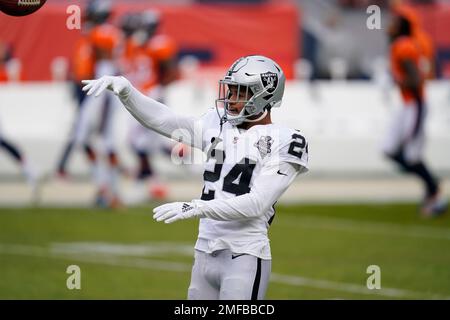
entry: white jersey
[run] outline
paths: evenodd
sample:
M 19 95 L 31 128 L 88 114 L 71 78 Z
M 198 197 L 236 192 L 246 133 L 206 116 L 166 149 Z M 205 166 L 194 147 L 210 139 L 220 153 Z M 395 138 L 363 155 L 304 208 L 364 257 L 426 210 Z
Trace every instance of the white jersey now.
M 307 171 L 308 153 L 308 143 L 301 132 L 275 124 L 261 125 L 254 125 L 250 129 L 242 131 L 226 122 L 221 127 L 220 116 L 214 109 L 199 118 L 176 114 L 168 107 L 147 97 L 132 87 L 119 97 L 127 110 L 143 125 L 165 136 L 203 150 L 207 155 L 204 174 L 204 184 L 201 200 L 193 199 L 200 218 L 199 234 L 195 249 L 208 253 L 227 248 L 233 253 L 247 253 L 266 260 L 271 259 L 269 240 L 267 234 L 268 228 L 274 217 L 274 205 L 298 174 Z
M 204 187 L 202 192 L 201 199 L 207 201 L 214 199 L 230 199 L 250 192 L 259 175 L 264 174 L 263 167 L 276 165 L 280 168 L 282 163 L 288 163 L 295 164 L 300 173 L 307 171 L 308 154 L 308 145 L 306 139 L 299 131 L 275 124 L 261 125 L 256 125 L 247 130 L 240 129 L 225 122 L 220 131 L 220 119 L 216 110 L 211 110 L 202 117 L 202 136 L 204 151 L 207 155 L 204 174 Z M 271 259 L 269 242 L 267 234 L 268 228 L 275 216 L 275 201 L 258 218 L 224 221 L 207 218 L 201 218 L 196 249 L 205 252 L 212 252 L 223 249 L 229 249 L 235 253 L 245 253 L 254 255 L 263 259 Z M 279 169 L 277 174 L 286 175 Z M 274 187 L 269 185 L 259 187 L 266 188 Z

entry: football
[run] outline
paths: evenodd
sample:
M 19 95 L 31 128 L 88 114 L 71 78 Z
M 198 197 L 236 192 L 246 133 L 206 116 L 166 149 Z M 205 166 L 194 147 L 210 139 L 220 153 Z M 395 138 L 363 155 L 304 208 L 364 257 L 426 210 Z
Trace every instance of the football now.
M 46 2 L 46 0 L 0 0 L 0 11 L 8 15 L 15 16 L 25 16 L 35 12 L 41 8 Z

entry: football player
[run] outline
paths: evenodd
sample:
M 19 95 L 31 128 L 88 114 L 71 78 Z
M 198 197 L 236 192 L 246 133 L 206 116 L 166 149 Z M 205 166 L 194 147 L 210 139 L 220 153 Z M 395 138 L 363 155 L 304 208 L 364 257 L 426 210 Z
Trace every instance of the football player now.
M 91 40 L 91 34 L 96 27 L 107 23 L 112 13 L 111 2 L 103 0 L 90 0 L 87 4 L 83 17 L 83 27 L 81 30 L 81 36 L 75 45 L 75 49 L 71 63 L 72 70 L 71 75 L 71 83 L 73 91 L 77 104 L 77 112 L 69 138 L 64 148 L 58 163 L 57 173 L 60 178 L 67 178 L 67 166 L 75 144 L 75 137 L 81 125 L 81 109 L 83 106 L 84 98 L 86 97 L 82 91 L 82 87 L 81 80 L 88 78 L 94 77 L 95 73 L 95 59 L 94 46 Z M 92 159 L 95 152 L 91 144 L 86 142 L 83 148 L 89 160 Z
M 168 107 L 140 93 L 123 77 L 103 77 L 97 80 L 84 81 L 86 94 L 99 96 L 106 88 L 113 91 L 120 99 L 127 110 L 145 126 L 161 134 L 203 150 L 206 154 L 203 191 L 200 198 L 187 202 L 177 202 L 165 204 L 154 209 L 154 219 L 168 223 L 190 218 L 200 218 L 198 239 L 195 245 L 195 258 L 188 294 L 188 299 L 264 299 L 271 270 L 271 253 L 268 235 L 268 229 L 275 216 L 274 205 L 296 176 L 308 170 L 308 142 L 301 132 L 271 122 L 271 109 L 280 107 L 285 87 L 285 76 L 279 65 L 269 58 L 257 55 L 241 57 L 233 64 L 219 84 L 219 96 L 216 102 L 216 110 L 212 109 L 199 118 L 176 114 Z
M 407 4 L 394 2 L 391 8 L 392 11 L 395 16 L 400 16 L 404 18 L 409 22 L 411 30 L 411 36 L 413 37 L 415 45 L 417 46 L 421 54 L 420 55 L 419 67 L 422 75 L 427 79 L 433 79 L 435 76 L 435 51 L 433 43 L 428 33 L 423 30 L 420 19 L 416 10 L 412 7 Z
M 112 94 L 104 95 L 99 100 L 92 97 L 85 98 L 80 113 L 74 141 L 76 145 L 84 147 L 92 145 L 93 140 L 96 134 L 100 138 L 98 147 L 96 149 L 92 148 L 87 154 L 92 169 L 93 177 L 98 189 L 96 201 L 97 206 L 115 208 L 122 207 L 122 202 L 119 193 L 119 171 L 120 171 L 114 136 L 114 119 L 116 108 L 118 103 Z M 117 28 L 110 24 L 106 23 L 93 28 L 90 34 L 90 39 L 94 54 L 94 71 L 96 76 L 113 75 L 118 74 L 117 63 L 118 50 L 121 46 L 122 41 L 121 34 Z M 103 161 L 104 156 L 107 160 Z
M 177 46 L 172 38 L 159 32 L 161 21 L 161 16 L 159 12 L 152 10 L 147 10 L 139 15 L 139 25 L 133 33 L 129 41 L 133 43 L 133 54 L 128 56 L 131 61 L 129 70 L 125 75 L 133 85 L 146 95 L 160 102 L 164 103 L 167 87 L 177 78 Z M 138 160 L 139 168 L 136 178 L 137 182 L 136 186 L 144 186 L 148 183 L 149 190 L 148 195 L 154 199 L 164 199 L 167 194 L 167 188 L 160 182 L 151 162 L 152 157 L 156 154 L 161 153 L 170 157 L 172 152 L 172 147 L 170 141 L 154 132 L 146 129 L 140 123 L 133 119 L 129 128 L 129 141 L 133 151 Z
M 423 182 L 425 189 L 425 196 L 421 208 L 421 212 L 424 217 L 430 217 L 438 215 L 446 211 L 447 203 L 440 195 L 439 185 L 437 180 L 432 174 L 423 159 L 423 152 L 425 141 L 425 122 L 427 111 L 425 99 L 424 85 L 430 71 L 421 68 L 421 62 L 426 57 L 427 53 L 413 35 L 413 26 L 407 16 L 401 14 L 397 11 L 393 16 L 389 32 L 391 42 L 390 55 L 392 76 L 399 88 L 403 102 L 403 106 L 394 117 L 384 144 L 384 153 L 408 173 L 415 175 Z

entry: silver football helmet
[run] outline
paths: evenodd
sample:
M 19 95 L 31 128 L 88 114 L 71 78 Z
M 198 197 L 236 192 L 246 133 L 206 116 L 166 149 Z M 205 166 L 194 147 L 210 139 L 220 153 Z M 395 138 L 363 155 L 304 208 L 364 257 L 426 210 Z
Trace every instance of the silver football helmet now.
M 234 62 L 223 79 L 219 80 L 219 96 L 216 100 L 216 109 L 223 105 L 224 111 L 222 118 L 222 122 L 228 121 L 231 125 L 238 125 L 244 122 L 253 122 L 258 121 L 264 117 L 270 108 L 280 107 L 284 91 L 285 83 L 285 76 L 279 65 L 271 59 L 264 56 L 256 55 L 252 55 L 243 57 Z M 243 102 L 244 106 L 238 114 L 230 112 L 230 103 L 237 103 Z M 233 86 L 237 91 L 236 100 L 230 100 L 232 95 L 230 89 Z M 262 114 L 256 119 L 252 116 Z M 253 119 L 248 118 L 253 117 Z

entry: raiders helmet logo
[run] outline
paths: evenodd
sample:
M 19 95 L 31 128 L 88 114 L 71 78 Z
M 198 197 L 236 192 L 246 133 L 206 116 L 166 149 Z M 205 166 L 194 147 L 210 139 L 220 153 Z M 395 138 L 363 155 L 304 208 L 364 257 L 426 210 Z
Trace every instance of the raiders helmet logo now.
M 261 80 L 264 87 L 264 88 L 268 88 L 268 93 L 270 93 L 274 92 L 278 84 L 278 75 L 275 73 L 271 72 L 261 73 Z

